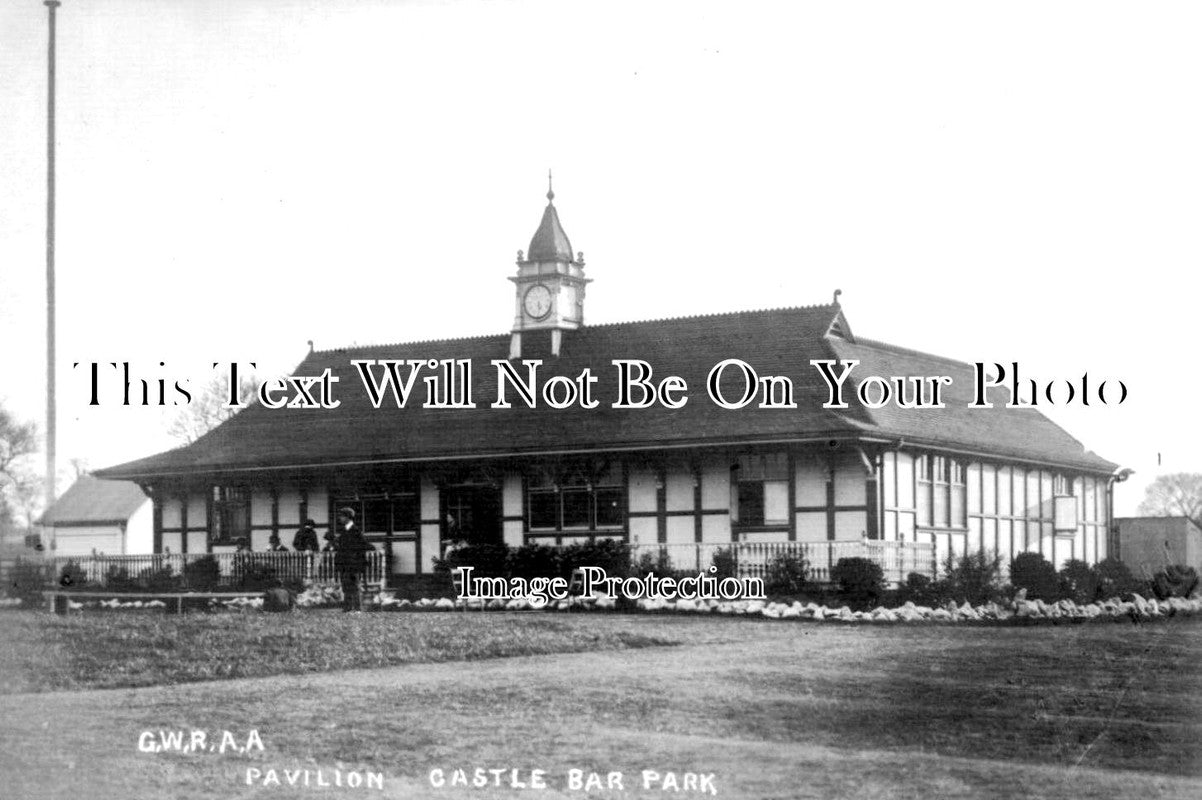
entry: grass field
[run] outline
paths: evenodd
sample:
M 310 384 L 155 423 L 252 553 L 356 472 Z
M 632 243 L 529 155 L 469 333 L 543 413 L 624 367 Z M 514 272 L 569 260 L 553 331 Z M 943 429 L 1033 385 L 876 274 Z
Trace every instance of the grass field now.
M 371 614 L 351 617 L 322 612 L 285 617 L 120 616 L 61 619 L 26 613 L 0 614 L 5 695 L 0 697 L 0 796 L 17 798 L 484 797 L 665 797 L 679 794 L 640 788 L 639 770 L 711 773 L 721 797 L 1202 797 L 1202 624 L 1196 621 L 1013 628 L 937 626 L 858 627 L 697 617 L 562 615 Z M 139 753 L 139 734 L 160 729 L 261 734 L 265 750 L 248 753 Z M 368 770 L 384 773 L 384 790 L 246 785 L 247 769 L 278 770 Z M 478 768 L 546 769 L 548 789 L 433 788 L 429 771 Z M 569 791 L 563 776 L 570 769 L 624 773 L 624 792 Z M 192 681 L 231 674 L 206 667 L 233 659 L 244 674 L 272 676 L 102 690 L 89 687 Z M 336 671 L 326 669 L 373 664 L 380 668 Z

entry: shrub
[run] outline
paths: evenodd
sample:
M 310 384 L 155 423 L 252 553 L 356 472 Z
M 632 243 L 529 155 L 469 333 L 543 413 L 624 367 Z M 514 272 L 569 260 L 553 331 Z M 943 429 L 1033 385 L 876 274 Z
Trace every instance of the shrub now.
M 1195 568 L 1183 565 L 1170 565 L 1155 575 L 1152 584 L 1153 591 L 1159 599 L 1166 599 L 1172 597 L 1186 598 L 1190 596 L 1198 586 L 1199 578 Z
M 733 548 L 728 547 L 721 548 L 713 553 L 711 565 L 716 570 L 709 575 L 720 581 L 725 578 L 737 578 L 737 558 Z
M 67 562 L 63 567 L 59 574 L 58 580 L 60 587 L 67 589 L 74 589 L 83 588 L 87 581 L 86 573 L 78 562 L 72 560 Z
M 796 595 L 802 593 L 805 589 L 809 564 L 803 557 L 789 553 L 779 553 L 768 563 L 765 574 L 765 592 L 770 595 Z
M 52 587 L 52 573 L 47 565 L 34 561 L 17 560 L 14 564 L 10 573 L 9 595 L 21 600 L 23 607 L 38 607 L 43 601 L 41 592 Z
M 1099 599 L 1102 588 L 1102 582 L 1096 570 L 1089 563 L 1074 559 L 1068 561 L 1058 574 L 1060 596 L 1080 604 L 1087 604 Z
M 840 596 L 848 605 L 859 608 L 868 608 L 876 605 L 884 591 L 884 577 L 882 568 L 873 560 L 861 557 L 840 558 L 831 571 L 831 580 L 838 584 Z
M 1039 553 L 1033 552 L 1024 552 L 1015 557 L 1011 563 L 1010 581 L 1016 588 L 1026 589 L 1028 598 L 1053 602 L 1059 599 L 1059 581 L 1054 566 Z
M 667 548 L 660 548 L 657 552 L 643 551 L 633 569 L 634 575 L 641 577 L 653 572 L 658 577 L 671 576 L 674 572 Z
M 555 548 L 544 545 L 528 544 L 510 551 L 506 568 L 509 576 L 529 579 L 542 576 L 549 577 L 561 576 L 562 572 L 560 553 Z M 468 565 L 475 567 L 474 563 Z
M 573 570 L 582 567 L 591 566 L 601 568 L 611 577 L 625 577 L 629 575 L 631 562 L 631 551 L 628 543 L 611 540 L 599 540 L 590 542 L 572 545 L 559 552 L 560 575 L 565 578 L 569 578 Z
M 508 572 L 508 562 L 511 548 L 501 542 L 496 544 L 471 544 L 447 552 L 444 558 L 434 559 L 435 570 L 439 572 L 448 572 L 457 567 L 473 567 L 473 577 L 506 577 Z
M 973 553 L 966 553 L 958 557 L 950 554 L 944 564 L 945 575 L 944 580 L 936 583 L 943 584 L 932 587 L 938 594 L 946 595 L 941 601 L 953 600 L 959 603 L 967 602 L 973 605 L 979 605 L 1000 599 L 1001 589 L 1000 571 L 1001 567 L 1001 556 L 979 550 Z
M 1094 569 L 1099 581 L 1099 593 L 1104 598 L 1119 598 L 1124 599 L 1135 593 L 1144 593 L 1148 590 L 1146 583 L 1135 577 L 1125 563 L 1117 558 L 1109 557 L 1098 563 Z
M 242 590 L 263 590 L 279 587 L 281 583 L 275 566 L 265 560 L 256 558 L 254 554 L 248 553 L 241 553 L 235 558 L 233 568 L 234 581 Z
M 165 566 L 158 568 L 151 567 L 143 570 L 139 577 L 139 584 L 148 591 L 155 592 L 171 592 L 178 591 L 181 587 L 180 577 L 174 574 L 170 567 Z
M 109 590 L 122 592 L 138 591 L 138 581 L 130 575 L 126 568 L 114 565 L 109 567 L 104 579 L 104 587 Z
M 934 597 L 935 591 L 933 586 L 935 582 L 928 576 L 921 573 L 911 572 L 906 576 L 906 580 L 899 589 L 897 595 L 898 603 L 903 604 L 907 602 L 912 602 L 917 605 L 931 606 L 935 604 Z
M 185 565 L 183 571 L 184 582 L 187 588 L 196 591 L 212 591 L 217 587 L 220 581 L 220 569 L 217 560 L 211 555 L 206 555 L 198 559 L 189 561 Z

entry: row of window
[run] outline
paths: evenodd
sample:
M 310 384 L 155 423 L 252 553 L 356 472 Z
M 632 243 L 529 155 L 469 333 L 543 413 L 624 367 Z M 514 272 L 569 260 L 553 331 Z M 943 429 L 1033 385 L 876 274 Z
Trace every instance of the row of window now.
M 966 527 L 966 492 L 964 464 L 942 456 L 918 457 L 916 464 L 916 493 L 917 525 L 930 527 Z
M 923 527 L 967 528 L 969 515 L 991 515 L 1046 519 L 1053 518 L 1053 498 L 1083 494 L 1085 519 L 1095 519 L 1097 504 L 1102 502 L 1104 491 L 1095 491 L 1096 482 L 1091 479 L 1069 480 L 1066 475 L 1014 467 L 999 467 L 972 465 L 971 472 L 966 464 L 944 456 L 921 456 L 914 459 L 916 523 Z
M 528 478 L 526 492 L 527 521 L 530 531 L 544 531 L 621 529 L 628 497 L 620 468 L 608 463 L 592 471 L 578 469 L 558 475 L 545 470 Z M 740 456 L 731 466 L 730 515 L 733 523 L 750 527 L 789 524 L 789 459 L 783 452 Z M 914 459 L 915 508 L 919 527 L 966 528 L 968 513 L 981 514 L 982 498 L 976 484 L 968 491 L 966 463 L 942 456 L 921 456 Z M 476 538 L 500 532 L 480 527 L 500 525 L 499 493 L 472 486 L 448 489 L 446 504 L 447 521 L 452 538 Z M 421 509 L 415 492 L 392 496 L 335 500 L 337 505 L 354 507 L 363 530 L 368 535 L 417 530 Z M 214 489 L 213 542 L 230 542 L 250 535 L 250 493 L 246 488 L 222 487 Z M 1014 489 L 1021 498 L 1027 481 L 1035 481 L 1029 496 L 1039 497 L 1039 478 L 1032 472 L 1024 482 L 1023 471 L 1014 467 Z M 1055 495 L 1073 494 L 1073 484 L 1062 475 L 1045 474 Z M 1007 487 L 1005 511 L 1010 511 L 1010 493 Z M 990 502 L 984 513 L 997 513 Z M 1009 486 L 1010 467 L 1003 473 Z

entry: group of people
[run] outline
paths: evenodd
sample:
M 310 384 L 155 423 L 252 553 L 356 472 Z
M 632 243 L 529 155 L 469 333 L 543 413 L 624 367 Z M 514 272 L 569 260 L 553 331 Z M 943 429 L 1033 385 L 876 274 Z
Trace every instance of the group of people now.
M 303 553 L 333 552 L 334 567 L 340 581 L 343 597 L 343 611 L 362 611 L 362 597 L 361 582 L 366 575 L 368 562 L 367 553 L 372 549 L 355 522 L 355 510 L 349 506 L 337 510 L 337 523 L 324 536 L 325 545 L 320 547 L 314 519 L 307 519 L 293 537 L 293 550 Z M 289 552 L 276 533 L 272 533 L 269 542 L 269 552 Z M 249 541 L 242 539 L 239 543 L 239 551 L 250 551 Z

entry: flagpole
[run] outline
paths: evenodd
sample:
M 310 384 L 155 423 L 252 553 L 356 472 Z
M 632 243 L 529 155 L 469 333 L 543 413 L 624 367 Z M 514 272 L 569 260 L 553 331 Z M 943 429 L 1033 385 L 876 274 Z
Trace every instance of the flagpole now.
M 56 9 L 61 5 L 60 0 L 43 0 L 49 12 L 47 150 L 47 215 L 46 238 L 47 342 L 46 464 L 45 493 L 47 508 L 56 499 L 56 355 L 55 336 L 56 330 L 55 309 L 55 100 Z

